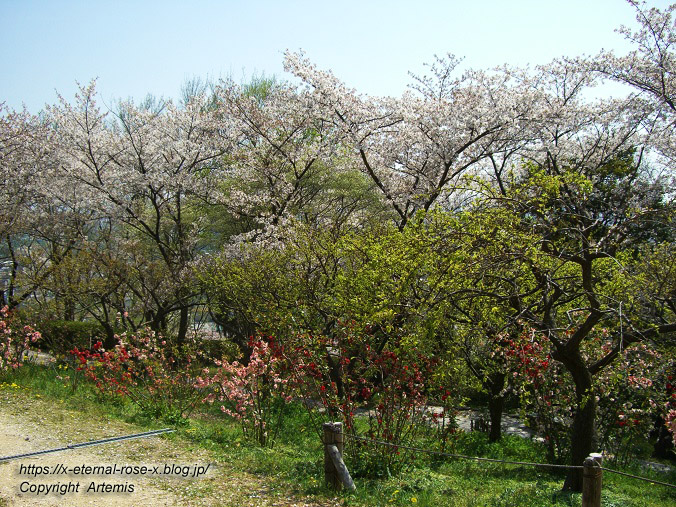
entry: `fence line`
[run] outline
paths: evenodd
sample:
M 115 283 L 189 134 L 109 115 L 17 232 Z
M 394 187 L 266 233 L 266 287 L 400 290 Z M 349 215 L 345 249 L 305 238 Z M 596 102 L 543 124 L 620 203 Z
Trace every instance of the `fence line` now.
M 347 438 L 361 441 L 419 452 L 455 458 L 487 462 L 550 468 L 580 469 L 584 469 L 584 466 L 567 465 L 551 464 L 505 460 L 464 455 L 414 447 L 362 437 L 357 435 L 345 434 Z M 602 470 L 624 476 L 676 489 L 676 484 L 668 483 L 619 471 L 604 467 L 600 467 Z
M 676 484 L 667 483 L 643 477 L 638 476 L 631 474 L 615 470 L 604 467 L 601 467 L 602 470 L 612 473 L 648 482 L 665 486 L 676 489 Z
M 99 445 L 116 442 L 140 438 L 145 438 L 167 433 L 173 432 L 176 430 L 169 428 L 157 430 L 116 437 L 113 437 L 97 440 L 79 443 L 51 449 L 32 452 L 9 456 L 0 457 L 0 463 L 7 461 L 41 455 L 51 453 L 91 446 Z

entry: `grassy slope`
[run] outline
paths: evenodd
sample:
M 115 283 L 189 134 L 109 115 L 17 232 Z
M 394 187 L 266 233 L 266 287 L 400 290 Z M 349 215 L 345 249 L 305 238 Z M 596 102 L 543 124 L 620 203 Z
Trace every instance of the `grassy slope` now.
M 201 414 L 180 427 L 172 439 L 182 446 L 205 450 L 233 477 L 246 477 L 253 486 L 246 501 L 242 489 L 230 492 L 233 503 L 239 497 L 246 505 L 261 504 L 261 499 L 273 499 L 279 505 L 291 505 L 301 497 L 312 504 L 375 505 L 522 506 L 581 505 L 580 495 L 560 492 L 563 477 L 560 473 L 526 467 L 444 459 L 432 460 L 425 456 L 410 456 L 410 465 L 400 473 L 388 476 L 386 469 L 380 479 L 367 479 L 360 473 L 371 466 L 364 456 L 357 460 L 346 455 L 347 466 L 353 472 L 358 489 L 357 493 L 343 493 L 337 496 L 323 487 L 323 461 L 320 441 L 306 413 L 298 407 L 290 406 L 286 424 L 274 449 L 261 449 L 245 441 L 238 426 L 215 413 Z M 63 411 L 79 413 L 83 420 L 93 416 L 131 422 L 140 430 L 167 425 L 143 419 L 130 403 L 101 403 L 87 385 L 81 383 L 74 391 L 67 381 L 56 380 L 55 375 L 67 373 L 51 367 L 28 366 L 5 379 L 1 391 L 4 399 L 15 399 L 17 406 L 40 395 L 40 403 L 50 407 L 39 409 L 57 421 L 63 420 Z M 605 474 L 602 504 L 610 506 L 659 506 L 676 504 L 676 490 L 613 475 Z M 529 441 L 516 437 L 505 438 L 500 444 L 488 444 L 484 434 L 462 434 L 453 452 L 515 460 L 544 462 L 544 451 Z M 211 481 L 203 481 L 192 486 L 190 491 L 174 491 L 189 502 L 206 501 L 228 485 L 219 485 Z M 676 472 L 669 475 L 651 473 L 654 479 L 676 483 Z M 651 475 L 647 470 L 635 470 L 641 476 Z M 24 389 L 10 387 L 12 381 Z M 227 505 L 218 501 L 214 505 Z

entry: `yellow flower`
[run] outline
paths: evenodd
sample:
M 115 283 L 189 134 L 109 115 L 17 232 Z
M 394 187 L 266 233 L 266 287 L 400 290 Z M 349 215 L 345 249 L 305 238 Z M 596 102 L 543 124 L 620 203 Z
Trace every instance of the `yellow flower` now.
M 411 500 L 412 503 L 417 503 L 417 499 L 416 497 L 412 497 Z

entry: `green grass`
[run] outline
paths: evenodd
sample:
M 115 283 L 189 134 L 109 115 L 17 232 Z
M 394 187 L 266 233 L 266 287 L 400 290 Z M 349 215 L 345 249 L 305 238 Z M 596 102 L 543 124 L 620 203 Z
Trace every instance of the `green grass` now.
M 561 492 L 564 476 L 561 472 L 531 467 L 480 462 L 424 455 L 411 455 L 401 472 L 388 474 L 386 469 L 380 478 L 369 478 L 364 465 L 346 449 L 345 457 L 347 466 L 352 472 L 358 489 L 354 493 L 342 492 L 338 496 L 343 505 L 490 506 L 580 506 L 581 495 Z M 244 439 L 237 423 L 226 418 L 214 407 L 197 414 L 179 427 L 170 438 L 179 440 L 186 445 L 210 449 L 221 463 L 233 469 L 262 476 L 270 487 L 291 492 L 297 495 L 328 499 L 337 497 L 323 485 L 323 451 L 316 429 L 304 408 L 296 404 L 287 405 L 285 424 L 273 448 L 261 448 Z M 68 380 L 57 380 L 57 375 L 64 377 L 73 371 L 50 367 L 28 365 L 1 378 L 3 389 L 24 389 L 35 395 L 62 401 L 60 405 L 73 410 L 93 411 L 150 428 L 166 426 L 166 422 L 153 420 L 139 413 L 134 405 L 125 400 L 113 402 L 101 399 L 85 381 L 78 382 L 74 389 Z M 460 433 L 450 452 L 469 455 L 521 461 L 545 462 L 545 449 L 529 440 L 509 435 L 498 443 L 488 443 L 486 435 L 479 433 Z M 603 505 L 620 507 L 676 505 L 676 490 L 607 473 L 604 476 Z M 627 471 L 665 482 L 676 483 L 676 472 L 665 474 L 635 466 Z

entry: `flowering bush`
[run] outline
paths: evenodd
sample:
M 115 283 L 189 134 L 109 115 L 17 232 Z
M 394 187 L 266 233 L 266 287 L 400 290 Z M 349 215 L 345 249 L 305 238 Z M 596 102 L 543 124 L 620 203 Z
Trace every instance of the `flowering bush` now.
M 636 344 L 615 359 L 613 367 L 603 369 L 595 379 L 593 390 L 587 396 L 595 396 L 597 404 L 597 419 L 596 429 L 599 447 L 616 463 L 625 464 L 641 451 L 639 446 L 646 443 L 654 424 L 654 420 L 663 413 L 670 394 L 665 362 L 660 354 L 643 344 Z M 552 360 L 552 355 L 543 344 L 549 343 L 544 339 L 540 340 L 537 332 L 526 327 L 516 339 L 505 339 L 502 353 L 507 358 L 524 407 L 535 415 L 537 428 L 545 437 L 551 458 L 561 460 L 569 454 L 569 432 L 576 400 L 573 384 L 560 363 Z M 598 348 L 602 354 L 607 353 L 612 345 L 607 339 L 608 332 L 604 329 L 592 337 L 591 343 L 582 350 L 585 361 L 590 359 L 592 350 Z
M 575 396 L 574 390 L 566 377 L 566 373 L 562 365 L 552 359 L 547 340 L 541 340 L 535 329 L 525 328 L 518 335 L 501 336 L 497 338 L 499 354 L 505 358 L 508 369 L 512 376 L 510 383 L 520 395 L 522 410 L 527 411 L 530 417 L 526 417 L 535 430 L 544 435 L 550 461 L 563 461 L 569 454 L 569 430 L 572 419 Z
M 302 336 L 293 351 L 294 382 L 305 399 L 320 400 L 326 415 L 333 420 L 342 419 L 347 433 L 355 436 L 359 433 L 370 439 L 387 442 L 392 445 L 378 445 L 354 439 L 349 440 L 347 449 L 354 459 L 351 471 L 356 474 L 379 475 L 394 471 L 410 458 L 410 452 L 400 447 L 426 431 L 438 430 L 437 436 L 442 443 L 455 429 L 453 414 L 449 409 L 452 400 L 448 391 L 441 391 L 433 386 L 436 362 L 425 354 L 405 349 L 400 342 L 394 341 L 391 349 L 376 350 L 374 337 L 366 332 L 356 332 L 350 324 L 341 327 L 333 338 Z M 440 410 L 428 410 L 428 400 L 436 393 L 443 406 Z M 355 418 L 360 411 L 364 416 L 364 425 Z M 358 431 L 358 427 L 365 426 L 364 431 Z
M 666 424 L 667 429 L 671 432 L 672 438 L 674 445 L 676 445 L 676 409 L 672 408 L 670 403 L 669 410 L 666 415 L 665 426 Z
M 0 309 L 0 372 L 17 368 L 22 365 L 26 355 L 32 344 L 36 342 L 40 339 L 40 333 L 28 325 L 22 324 L 19 317 L 13 312 L 10 311 L 7 305 Z
M 643 344 L 638 344 L 626 351 L 622 356 L 617 358 L 616 363 L 612 369 L 607 369 L 602 372 L 598 382 L 597 396 L 599 417 L 597 428 L 599 435 L 601 449 L 610 454 L 616 463 L 625 464 L 641 451 L 640 445 L 645 444 L 654 426 L 655 418 L 662 415 L 666 392 L 666 377 L 664 371 L 665 364 L 660 354 Z
M 86 377 L 91 380 L 102 395 L 110 397 L 126 397 L 139 407 L 143 413 L 152 417 L 162 417 L 179 421 L 193 410 L 200 398 L 200 394 L 195 388 L 194 380 L 200 368 L 193 360 L 194 343 L 189 343 L 181 350 L 169 352 L 166 341 L 148 328 L 136 334 L 118 336 L 119 344 L 111 350 L 104 350 L 101 341 L 95 343 L 91 350 L 82 350 L 75 348 L 71 351 L 79 364 L 76 371 L 84 371 Z
M 673 360 L 666 376 L 665 391 L 666 399 L 663 406 L 664 410 L 664 425 L 670 434 L 672 443 L 676 448 L 676 387 L 673 383 L 675 380 L 674 372 L 676 364 Z M 658 428 L 658 435 L 660 432 Z
M 262 446 L 273 446 L 283 419 L 284 407 L 292 398 L 287 372 L 287 364 L 283 356 L 283 349 L 270 337 L 258 337 L 250 339 L 249 344 L 252 351 L 247 363 L 216 361 L 218 368 L 215 374 L 208 376 L 209 370 L 205 368 L 203 372 L 207 377 L 197 377 L 197 387 L 210 389 L 204 401 L 208 403 L 220 402 L 222 412 L 234 418 L 240 422 L 244 435 Z

